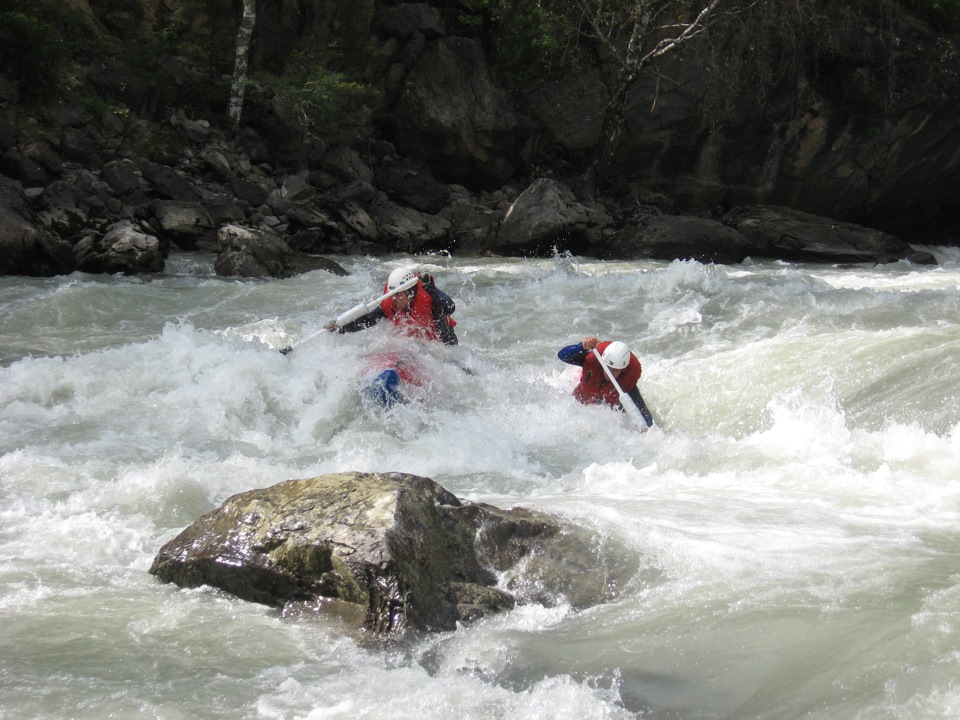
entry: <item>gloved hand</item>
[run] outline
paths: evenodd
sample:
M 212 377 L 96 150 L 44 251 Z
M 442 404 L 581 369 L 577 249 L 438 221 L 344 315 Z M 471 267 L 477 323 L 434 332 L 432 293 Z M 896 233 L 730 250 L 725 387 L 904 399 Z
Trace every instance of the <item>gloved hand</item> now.
M 426 288 L 430 288 L 434 286 L 434 278 L 429 273 L 425 271 L 421 271 L 419 275 L 419 279 Z

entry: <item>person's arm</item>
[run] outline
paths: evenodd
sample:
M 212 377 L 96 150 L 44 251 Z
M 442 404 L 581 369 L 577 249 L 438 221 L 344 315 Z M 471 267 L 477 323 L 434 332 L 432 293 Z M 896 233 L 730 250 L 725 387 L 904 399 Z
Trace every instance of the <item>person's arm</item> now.
M 561 349 L 558 353 L 558 358 L 565 363 L 582 366 L 587 356 L 597 344 L 597 339 L 593 337 L 586 337 L 583 342 L 567 346 Z
M 582 343 L 577 343 L 563 348 L 558 352 L 558 358 L 565 363 L 582 366 L 586 358 L 588 351 L 584 349 Z
M 646 405 L 640 393 L 638 386 L 634 386 L 627 394 L 639 410 L 645 421 L 648 427 L 652 427 L 654 423 L 652 415 Z M 623 409 L 621 404 L 620 410 Z
M 374 310 L 347 324 L 338 328 L 334 325 L 328 326 L 330 330 L 335 330 L 340 333 L 356 332 L 371 327 L 387 316 L 381 307 L 376 307 Z
M 424 289 L 430 296 L 433 302 L 433 308 L 435 315 L 452 315 L 456 309 L 455 303 L 450 296 L 437 288 L 434 281 L 434 278 L 424 271 L 419 276 Z
M 458 345 L 458 340 L 450 317 L 456 308 L 454 301 L 445 293 L 436 287 L 432 276 L 423 271 L 419 277 L 423 287 L 432 300 L 431 311 L 434 321 L 434 325 L 441 342 L 447 345 Z

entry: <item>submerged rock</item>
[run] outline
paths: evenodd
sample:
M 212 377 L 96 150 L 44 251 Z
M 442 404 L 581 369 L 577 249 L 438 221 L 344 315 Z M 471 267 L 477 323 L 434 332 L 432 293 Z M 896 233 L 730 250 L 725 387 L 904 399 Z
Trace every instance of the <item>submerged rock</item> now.
M 555 604 L 566 601 L 578 609 L 610 600 L 636 571 L 636 561 L 615 543 L 549 516 L 520 508 L 504 510 L 485 504 L 465 503 L 430 479 L 409 474 L 348 472 L 286 482 L 232 496 L 219 509 L 209 512 L 161 548 L 149 571 L 160 579 L 186 587 L 211 585 L 244 599 L 279 607 L 296 603 L 314 603 L 321 608 L 327 599 L 362 608 L 362 627 L 377 634 L 395 633 L 406 627 L 429 630 L 449 630 L 464 622 L 513 608 L 517 603 Z

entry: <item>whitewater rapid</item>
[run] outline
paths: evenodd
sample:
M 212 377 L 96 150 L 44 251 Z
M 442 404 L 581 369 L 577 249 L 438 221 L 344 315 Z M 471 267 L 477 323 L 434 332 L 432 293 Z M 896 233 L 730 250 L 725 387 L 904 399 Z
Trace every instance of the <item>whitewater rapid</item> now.
M 415 258 L 457 302 L 459 347 L 421 350 L 380 327 L 349 335 L 322 334 L 284 357 L 277 350 L 312 334 L 342 311 L 378 295 L 388 272 L 409 258 L 338 258 L 352 274 L 343 278 L 319 271 L 280 282 L 215 278 L 210 256 L 176 255 L 164 277 L 0 277 L 0 718 L 478 718 L 700 718 L 940 719 L 960 712 L 960 251 L 933 247 L 939 266 L 840 267 L 761 262 L 719 267 L 691 262 L 601 262 L 565 256 L 548 260 Z M 525 607 L 456 631 L 382 644 L 345 632 L 335 619 L 275 611 L 205 588 L 185 592 L 146 573 L 160 545 L 234 493 L 294 478 L 344 470 L 409 472 L 432 478 L 461 498 L 556 513 L 621 542 L 638 558 L 641 570 L 615 602 L 578 613 L 565 606 Z M 641 436 L 622 414 L 577 404 L 571 396 L 577 370 L 557 360 L 557 350 L 588 335 L 627 341 L 644 365 L 640 388 L 659 425 Z M 382 413 L 360 401 L 356 386 L 363 357 L 399 347 L 421 353 L 430 380 L 409 403 Z

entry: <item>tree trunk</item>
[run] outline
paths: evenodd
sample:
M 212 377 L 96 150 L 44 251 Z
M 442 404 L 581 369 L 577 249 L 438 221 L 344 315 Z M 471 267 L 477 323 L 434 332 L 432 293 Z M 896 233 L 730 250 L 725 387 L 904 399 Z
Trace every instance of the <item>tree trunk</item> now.
M 633 11 L 631 33 L 615 86 L 605 110 L 597 152 L 590 173 L 596 186 L 600 185 L 610 170 L 618 150 L 625 123 L 625 115 L 630 89 L 646 67 L 664 55 L 676 50 L 701 32 L 708 26 L 713 11 L 722 0 L 709 0 L 693 20 L 685 24 L 677 35 L 663 38 L 651 49 L 647 50 L 647 44 L 656 29 L 650 21 L 659 14 L 655 7 L 640 0 Z
M 640 2 L 636 12 L 623 64 L 617 76 L 617 81 L 605 111 L 601 131 L 600 146 L 595 163 L 595 178 L 599 184 L 612 166 L 622 133 L 625 121 L 625 110 L 630 89 L 648 60 L 641 53 L 645 38 L 648 33 L 647 21 L 648 15 Z
M 236 47 L 235 65 L 230 98 L 228 106 L 228 117 L 234 132 L 239 128 L 241 121 L 247 78 L 249 51 L 252 37 L 256 22 L 256 0 L 243 0 L 243 15 L 238 32 Z

